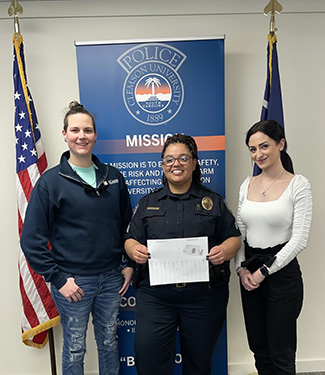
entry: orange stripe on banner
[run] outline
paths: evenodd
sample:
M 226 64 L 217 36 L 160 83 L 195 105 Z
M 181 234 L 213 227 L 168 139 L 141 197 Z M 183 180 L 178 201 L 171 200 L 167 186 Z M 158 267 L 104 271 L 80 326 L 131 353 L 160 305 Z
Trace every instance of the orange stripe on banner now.
M 125 154 L 148 153 L 160 153 L 162 149 L 162 145 L 155 146 L 151 145 L 147 146 L 139 145 L 137 144 L 133 146 L 126 146 L 126 139 L 118 139 L 116 140 L 97 140 L 94 152 L 97 154 Z
M 118 139 L 116 140 L 97 140 L 94 152 L 97 154 L 126 154 L 149 153 L 161 153 L 163 146 L 162 144 L 156 145 L 150 144 L 146 146 L 141 143 L 146 143 L 142 140 L 137 140 L 133 145 L 127 146 L 125 139 Z M 199 136 L 194 138 L 198 146 L 198 151 L 212 151 L 225 150 L 225 136 L 224 135 L 220 136 Z M 145 141 L 148 143 L 150 141 Z
M 199 152 L 200 151 L 208 151 L 225 150 L 225 136 L 202 136 L 200 137 L 194 137 L 195 140 L 197 144 Z

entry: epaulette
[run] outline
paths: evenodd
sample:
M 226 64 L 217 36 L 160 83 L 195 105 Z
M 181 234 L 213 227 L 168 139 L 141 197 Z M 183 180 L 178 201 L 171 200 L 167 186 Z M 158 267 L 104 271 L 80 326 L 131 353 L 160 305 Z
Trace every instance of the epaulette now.
M 201 187 L 202 189 L 211 193 L 221 195 L 219 194 L 210 188 L 202 184 L 201 183 Z
M 164 188 L 162 187 L 158 188 L 153 188 L 151 192 L 147 194 L 149 195 L 160 191 Z

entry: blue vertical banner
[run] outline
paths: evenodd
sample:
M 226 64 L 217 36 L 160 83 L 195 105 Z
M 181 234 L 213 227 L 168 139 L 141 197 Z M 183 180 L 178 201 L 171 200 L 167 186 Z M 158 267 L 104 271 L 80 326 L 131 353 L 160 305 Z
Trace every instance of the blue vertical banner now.
M 167 40 L 76 42 L 80 98 L 81 103 L 95 116 L 98 134 L 97 141 L 94 152 L 101 160 L 117 167 L 123 175 L 129 190 L 133 207 L 137 205 L 139 200 L 153 190 L 162 186 L 161 151 L 166 139 L 177 132 L 194 136 L 198 146 L 203 183 L 223 196 L 225 195 L 224 70 L 224 36 L 212 38 Z M 136 374 L 133 347 L 135 324 L 134 312 L 136 305 L 136 292 L 131 288 L 122 299 L 119 317 L 119 340 L 121 364 L 120 375 Z M 227 349 L 226 330 L 225 325 L 216 347 L 213 363 L 213 374 L 227 375 Z M 175 361 L 174 375 L 181 374 L 181 355 L 179 345 Z

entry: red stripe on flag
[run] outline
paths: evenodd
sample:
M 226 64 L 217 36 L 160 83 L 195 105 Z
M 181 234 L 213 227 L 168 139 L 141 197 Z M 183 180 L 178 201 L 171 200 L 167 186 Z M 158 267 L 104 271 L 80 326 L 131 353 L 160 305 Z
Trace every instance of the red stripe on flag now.
M 36 273 L 30 266 L 27 261 L 29 270 L 35 286 L 37 290 L 45 309 L 47 314 L 51 320 L 52 319 L 58 315 L 58 313 L 50 292 L 45 282 L 43 277 Z
M 27 201 L 29 201 L 31 193 L 31 192 L 33 188 L 27 168 L 17 173 L 19 180 L 23 190 L 26 197 Z
M 34 308 L 29 299 L 27 294 L 26 293 L 23 282 L 21 274 L 20 275 L 20 289 L 24 313 L 31 327 L 34 327 L 40 324 L 36 313 L 35 312 Z
M 43 153 L 43 154 L 39 159 L 37 163 L 38 168 L 41 175 L 46 169 L 47 167 L 47 161 L 45 153 Z
M 18 212 L 18 223 L 19 237 L 20 239 L 23 227 L 23 223 L 20 213 L 19 209 Z
M 47 329 L 46 331 L 44 331 L 34 336 L 32 341 L 36 344 L 43 344 L 45 340 L 48 333 Z

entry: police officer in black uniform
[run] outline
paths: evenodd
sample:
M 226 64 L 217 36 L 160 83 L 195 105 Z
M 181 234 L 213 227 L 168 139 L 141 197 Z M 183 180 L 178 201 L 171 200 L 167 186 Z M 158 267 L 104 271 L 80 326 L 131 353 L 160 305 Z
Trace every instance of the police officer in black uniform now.
M 232 214 L 227 207 L 222 197 L 200 184 L 201 172 L 198 162 L 197 145 L 191 136 L 177 134 L 167 139 L 162 152 L 162 166 L 164 174 L 164 187 L 151 193 L 140 200 L 138 208 L 130 224 L 126 238 L 125 247 L 128 254 L 136 263 L 134 285 L 137 290 L 135 349 L 136 366 L 139 375 L 171 375 L 175 358 L 175 339 L 177 328 L 179 328 L 183 371 L 183 375 L 210 375 L 213 351 L 225 319 L 228 300 L 229 262 L 240 248 L 240 234 Z M 207 259 L 210 269 L 210 282 L 199 282 L 150 286 L 147 260 L 150 256 L 146 247 L 148 239 L 163 239 L 207 236 L 209 248 Z

